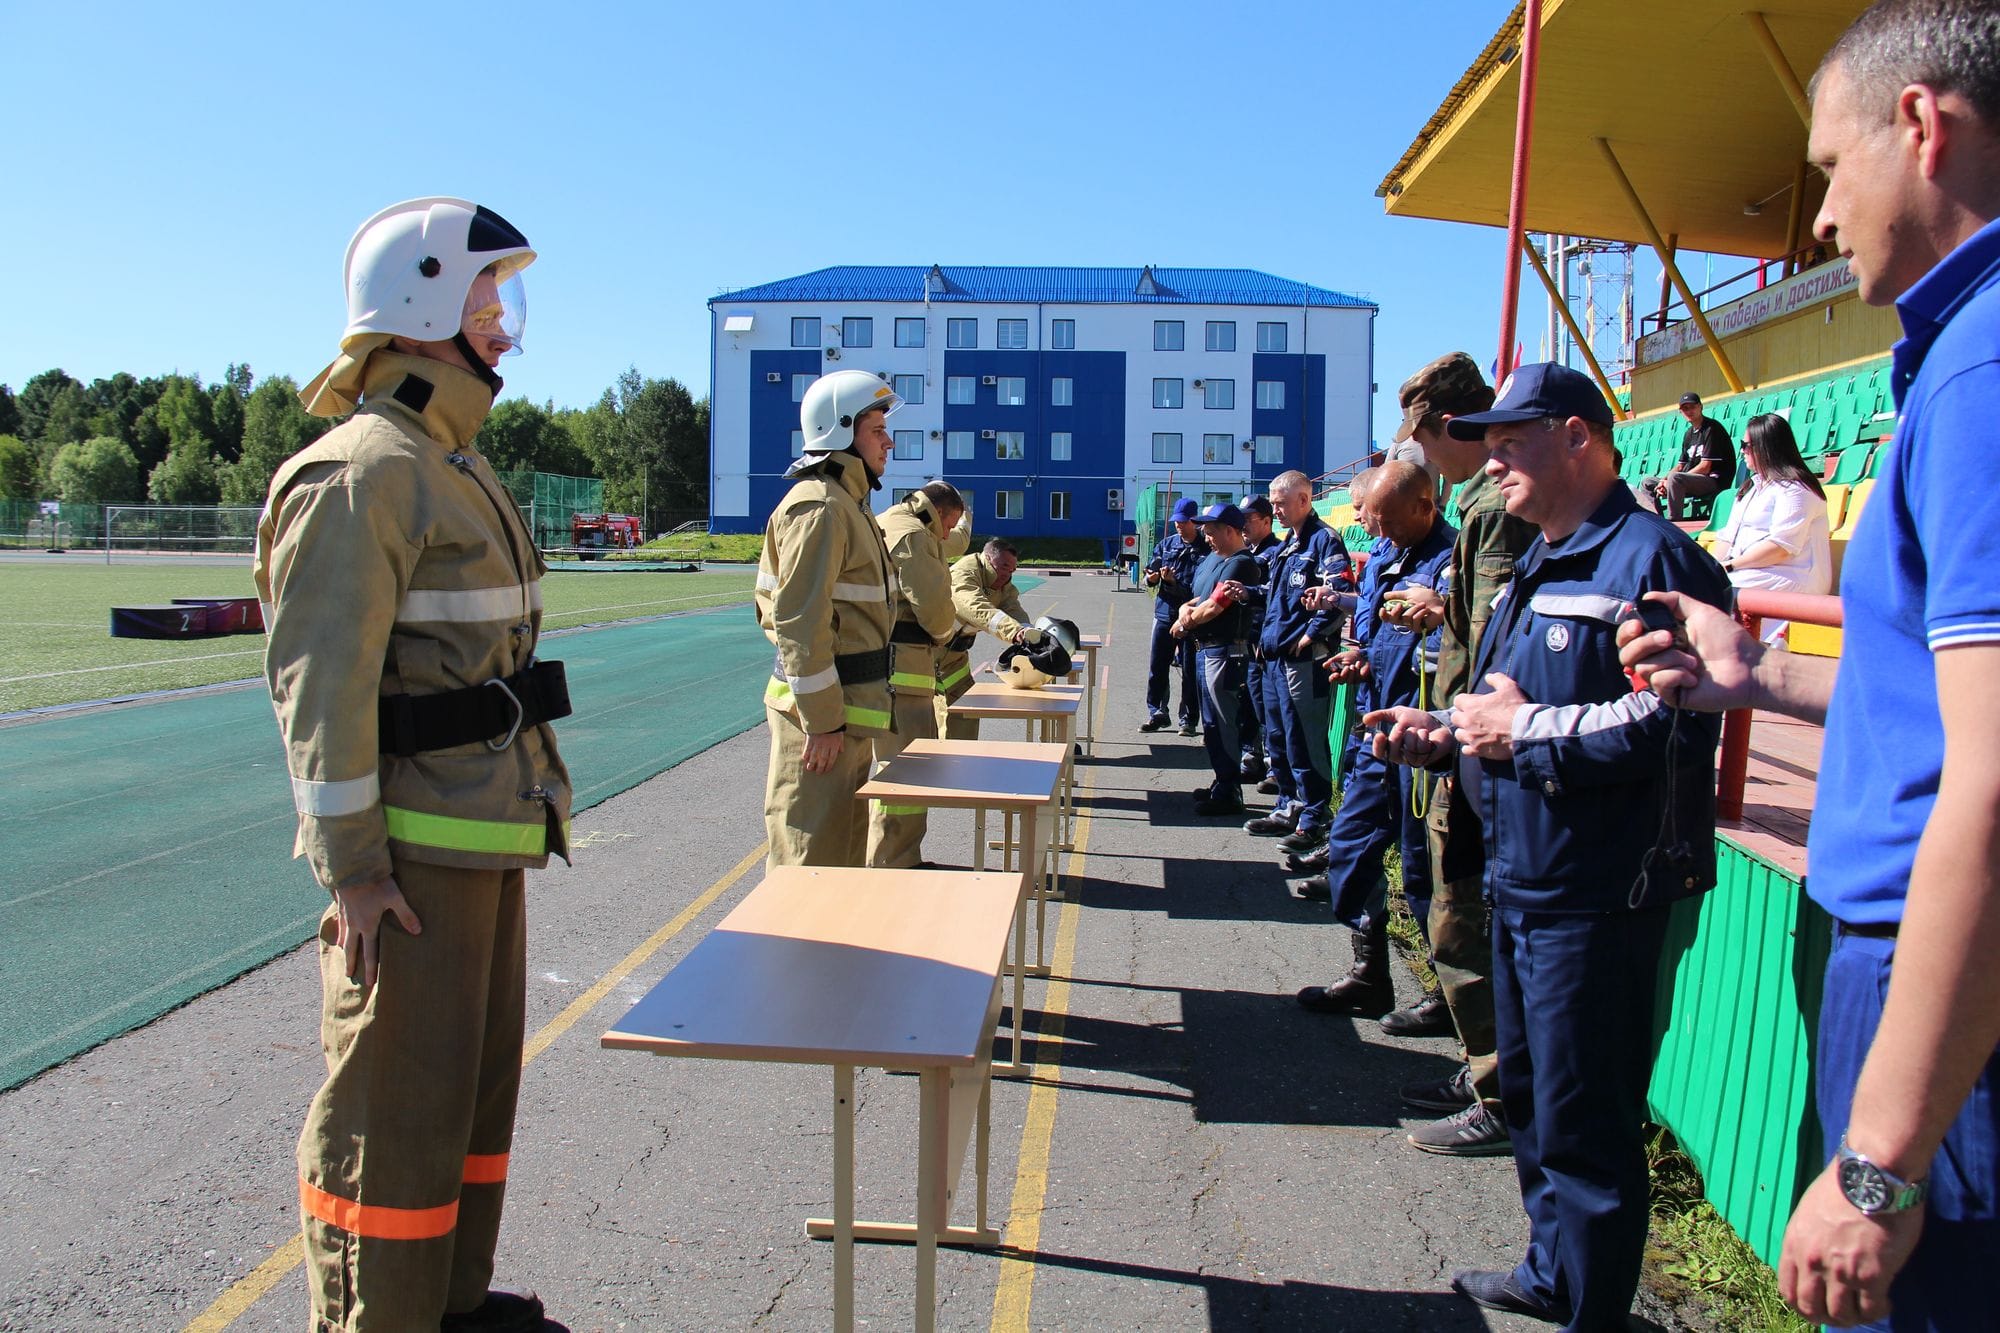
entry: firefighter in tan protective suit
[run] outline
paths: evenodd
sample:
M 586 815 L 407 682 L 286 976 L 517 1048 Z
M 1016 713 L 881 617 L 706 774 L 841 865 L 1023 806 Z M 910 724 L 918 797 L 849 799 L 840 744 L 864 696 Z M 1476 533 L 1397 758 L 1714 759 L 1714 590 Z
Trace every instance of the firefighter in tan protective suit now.
M 313 1100 L 296 1155 L 314 1330 L 541 1328 L 543 1306 L 533 1295 L 489 1291 L 511 1145 L 524 1038 L 524 870 L 566 853 L 570 782 L 547 722 L 570 711 L 559 663 L 535 663 L 543 566 L 513 503 L 471 444 L 502 383 L 491 366 L 518 347 L 525 310 L 519 274 L 536 257 L 523 236 L 498 215 L 463 200 L 430 197 L 393 206 L 362 225 L 344 262 L 349 316 L 340 356 L 302 394 L 317 415 L 355 415 L 278 468 L 259 527 L 255 575 L 269 633 L 265 663 L 299 818 L 295 849 L 333 896 L 318 933 L 326 1081 Z
M 1039 642 L 1042 632 L 1031 627 L 1011 580 L 1020 558 L 1013 544 L 997 537 L 987 542 L 981 551 L 960 557 L 951 567 L 951 584 L 959 630 L 939 668 L 945 709 L 971 686 L 969 652 L 978 633 L 985 631 L 1010 644 Z M 947 716 L 945 735 L 952 739 L 971 739 L 979 736 L 978 719 Z
M 946 551 L 966 508 L 952 484 L 933 480 L 876 519 L 899 586 L 894 600 L 896 615 L 891 637 L 895 730 L 875 738 L 875 759 L 880 764 L 901 753 L 913 739 L 937 737 L 938 648 L 957 631 Z M 872 804 L 867 865 L 908 869 L 921 863 L 921 845 L 927 826 L 926 807 L 876 802 Z
M 767 522 L 754 595 L 757 621 L 778 651 L 764 698 L 772 737 L 765 802 L 770 865 L 863 866 L 868 848 L 868 808 L 855 794 L 869 776 L 876 736 L 893 730 L 889 645 L 897 586 L 881 534 L 868 507 L 893 441 L 884 420 L 902 401 L 878 376 L 845 369 L 816 379 L 801 402 L 803 454 L 786 475 L 797 480 Z

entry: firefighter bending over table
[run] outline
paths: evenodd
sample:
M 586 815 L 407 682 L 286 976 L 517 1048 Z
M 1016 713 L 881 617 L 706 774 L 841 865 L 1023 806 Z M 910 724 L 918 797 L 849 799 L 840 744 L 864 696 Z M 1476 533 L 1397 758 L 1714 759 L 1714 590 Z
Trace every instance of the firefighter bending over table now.
M 896 582 L 870 505 L 893 441 L 884 419 L 903 402 L 880 378 L 865 371 L 840 370 L 813 381 L 801 404 L 803 455 L 785 474 L 796 481 L 767 522 L 754 595 L 757 621 L 778 651 L 764 700 L 772 737 L 765 802 L 770 865 L 862 866 L 869 846 L 868 808 L 855 794 L 868 778 L 877 737 L 893 729 L 889 650 Z
M 939 669 L 957 683 L 946 686 L 946 708 L 970 687 L 969 652 L 978 633 L 984 630 L 1010 644 L 1032 644 L 1040 641 L 1043 632 L 1031 626 L 1011 580 L 1020 560 L 1017 549 L 1003 538 L 990 539 L 981 551 L 963 556 L 951 566 L 952 593 L 958 620 L 959 637 L 949 646 L 953 650 Z M 978 719 L 947 716 L 945 734 L 948 739 L 974 739 L 979 734 Z
M 536 257 L 523 235 L 495 213 L 464 200 L 434 197 L 397 204 L 363 223 L 345 254 L 348 321 L 339 356 L 301 395 L 315 415 L 355 415 L 277 469 L 259 529 L 254 573 L 269 632 L 265 663 L 299 818 L 295 849 L 333 897 L 318 930 L 326 1081 L 313 1099 L 296 1154 L 314 1329 L 538 1330 L 543 1306 L 533 1295 L 490 1291 L 522 1064 L 525 969 L 524 870 L 566 853 L 571 784 L 547 723 L 570 712 L 560 663 L 536 661 L 543 565 L 513 502 L 471 443 L 503 383 L 492 367 L 519 347 L 525 311 L 520 274 Z

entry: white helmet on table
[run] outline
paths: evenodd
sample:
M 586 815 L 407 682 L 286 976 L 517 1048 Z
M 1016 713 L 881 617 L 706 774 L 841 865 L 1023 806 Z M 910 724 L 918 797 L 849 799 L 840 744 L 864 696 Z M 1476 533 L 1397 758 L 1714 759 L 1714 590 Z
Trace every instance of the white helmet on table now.
M 525 318 L 525 296 L 519 275 L 537 256 L 522 233 L 495 212 L 464 199 L 428 196 L 391 205 L 363 223 L 347 246 L 344 273 L 349 318 L 342 345 L 359 336 L 387 334 L 425 341 L 450 341 L 466 327 L 504 345 L 507 354 L 519 353 Z M 490 281 L 480 279 L 491 268 Z
M 854 441 L 854 423 L 863 412 L 876 407 L 892 413 L 904 402 L 880 376 L 861 370 L 840 370 L 821 376 L 808 387 L 800 406 L 804 453 L 815 454 L 837 453 L 849 448 Z

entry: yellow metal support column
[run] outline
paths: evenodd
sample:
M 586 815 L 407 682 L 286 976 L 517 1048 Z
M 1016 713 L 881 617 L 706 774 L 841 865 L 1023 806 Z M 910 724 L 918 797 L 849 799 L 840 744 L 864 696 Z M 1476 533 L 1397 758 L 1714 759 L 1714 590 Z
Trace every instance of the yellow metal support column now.
M 1764 14 L 1754 11 L 1746 13 L 1745 17 L 1779 80 L 1801 120 L 1809 129 L 1811 122 L 1811 105 L 1803 85 L 1769 27 Z
M 1544 260 L 1531 242 L 1524 235 L 1522 247 L 1574 341 L 1586 360 L 1596 382 L 1618 420 L 1626 420 L 1629 415 L 1621 405 L 1585 334 L 1578 324 L 1547 269 Z
M 1608 141 L 1600 136 L 1595 141 L 1613 175 L 1646 233 L 1670 280 L 1682 300 L 1732 393 L 1743 392 L 1745 385 L 1721 345 L 1710 323 L 1667 249 L 1667 243 L 1650 216 Z
M 1660 278 L 1660 291 L 1657 323 L 1660 330 L 1666 328 L 1671 288 L 1671 282 L 1664 266 Z M 1678 238 L 1677 233 L 1668 235 L 1664 258 L 1671 259 L 1677 252 Z
M 1788 212 L 1786 236 L 1787 257 L 1784 269 L 1785 276 L 1789 277 L 1802 267 L 1798 253 L 1803 246 L 1801 228 L 1804 224 L 1804 193 L 1807 180 L 1808 165 L 1802 158 L 1796 166 Z

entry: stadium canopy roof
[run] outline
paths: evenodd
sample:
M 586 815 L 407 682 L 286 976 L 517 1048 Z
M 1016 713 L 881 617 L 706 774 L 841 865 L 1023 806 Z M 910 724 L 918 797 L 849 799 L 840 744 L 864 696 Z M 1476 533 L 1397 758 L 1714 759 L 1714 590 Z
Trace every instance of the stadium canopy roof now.
M 1374 301 L 1249 269 L 1076 267 L 914 266 L 837 266 L 717 295 L 709 303 L 769 301 L 824 301 L 1061 303 L 1249 305 L 1376 308 Z
M 1641 4 L 1628 0 L 1544 0 L 1526 220 L 1527 230 L 1645 243 L 1647 238 L 1596 141 L 1607 140 L 1655 223 L 1684 249 L 1764 257 L 1786 254 L 1789 196 L 1806 144 L 1806 125 L 1759 32 L 1760 21 L 1800 84 L 1809 80 L 1825 51 L 1865 6 L 1865 0 L 1772 0 L 1764 10 L 1730 0 L 1684 0 Z M 1376 190 L 1390 214 L 1502 226 L 1507 222 L 1524 8 L 1518 4 Z M 1809 172 L 1806 206 L 1816 207 L 1821 185 Z

